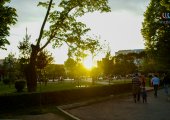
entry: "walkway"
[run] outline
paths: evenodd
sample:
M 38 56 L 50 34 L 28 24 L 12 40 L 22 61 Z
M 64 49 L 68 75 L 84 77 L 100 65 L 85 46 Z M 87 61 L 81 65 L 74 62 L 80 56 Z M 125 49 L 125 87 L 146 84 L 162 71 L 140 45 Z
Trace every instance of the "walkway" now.
M 71 109 L 66 109 L 67 112 L 80 119 L 81 120 L 170 120 L 170 102 L 164 94 L 163 90 L 159 90 L 158 92 L 158 96 L 156 99 L 153 95 L 153 91 L 148 94 L 148 103 L 144 103 L 140 102 L 138 103 L 134 103 L 132 98 L 131 96 L 124 98 L 112 98 L 108 100 L 92 104 L 85 106 L 80 107 Z

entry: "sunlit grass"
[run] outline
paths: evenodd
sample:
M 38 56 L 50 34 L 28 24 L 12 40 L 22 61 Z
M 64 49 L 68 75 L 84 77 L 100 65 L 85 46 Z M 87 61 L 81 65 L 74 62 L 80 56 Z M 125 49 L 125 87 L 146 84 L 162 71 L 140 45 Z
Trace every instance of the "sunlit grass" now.
M 36 84 L 38 85 L 37 88 L 37 92 L 43 92 L 54 91 L 67 90 L 71 89 L 75 89 L 93 86 L 91 82 L 90 82 L 79 80 L 75 81 L 70 81 L 54 82 L 49 82 L 45 85 L 44 83 L 39 84 L 41 83 Z M 3 82 L 0 82 L 0 94 L 5 94 L 16 93 L 16 90 L 14 85 L 5 85 L 1 83 Z M 26 93 L 27 91 L 26 87 L 23 91 L 23 93 Z M 94 84 L 97 85 L 99 84 Z
M 55 83 L 47 83 L 47 85 L 43 84 L 39 85 L 41 84 L 38 84 L 38 90 L 37 88 L 38 92 L 42 91 L 40 92 L 51 91 L 58 91 L 63 90 L 74 89 L 84 87 L 89 87 L 93 85 L 89 82 L 81 81 L 67 81 L 65 82 L 61 82 L 57 83 L 59 82 Z
M 131 83 L 131 79 L 122 79 L 120 80 L 112 80 L 108 81 L 110 80 L 95 81 L 95 84 L 92 83 L 92 81 L 80 80 L 78 80 L 74 81 L 76 80 L 67 81 L 57 82 L 59 81 L 55 82 L 49 82 L 45 85 L 44 83 L 39 84 L 41 83 L 36 84 L 38 85 L 37 88 L 37 92 L 41 92 L 56 91 L 67 90 L 83 88 L 88 87 L 103 85 L 116 84 L 120 84 Z M 16 93 L 16 90 L 14 85 L 5 85 L 1 83 L 3 82 L 0 82 L 0 94 L 7 94 Z M 23 93 L 27 93 L 27 89 L 25 88 L 23 91 Z
M 127 83 L 131 83 L 132 80 L 130 79 L 121 79 L 119 80 L 112 80 L 109 82 L 116 84 L 122 84 Z

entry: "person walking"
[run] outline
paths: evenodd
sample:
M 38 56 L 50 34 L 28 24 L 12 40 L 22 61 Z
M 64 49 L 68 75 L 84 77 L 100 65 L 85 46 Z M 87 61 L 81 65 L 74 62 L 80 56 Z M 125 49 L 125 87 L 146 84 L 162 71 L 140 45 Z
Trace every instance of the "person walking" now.
M 145 86 L 142 86 L 141 88 L 141 92 L 143 103 L 147 103 L 147 92 Z
M 166 72 L 164 75 L 163 82 L 164 90 L 166 95 L 168 96 L 168 92 L 169 82 L 170 84 L 169 78 Z
M 145 75 L 140 74 L 142 75 L 140 75 L 141 87 L 145 87 L 146 84 L 146 80 Z
M 138 74 L 135 74 L 133 78 L 132 79 L 132 91 L 135 104 L 138 100 L 139 103 L 140 99 L 140 86 L 141 84 Z
M 153 85 L 154 89 L 154 96 L 157 97 L 157 93 L 160 82 L 160 80 L 156 74 L 155 74 L 153 78 L 151 80 L 151 84 Z

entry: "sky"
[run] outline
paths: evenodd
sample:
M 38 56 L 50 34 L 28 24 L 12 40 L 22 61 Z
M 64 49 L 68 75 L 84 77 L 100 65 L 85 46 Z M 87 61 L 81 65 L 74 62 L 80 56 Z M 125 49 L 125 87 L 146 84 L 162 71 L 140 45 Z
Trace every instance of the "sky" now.
M 144 41 L 140 31 L 141 31 L 143 19 L 144 19 L 143 14 L 144 13 L 149 2 L 149 0 L 109 0 L 109 5 L 111 8 L 111 12 L 107 13 L 98 13 L 100 12 L 89 13 L 83 16 L 83 17 L 79 19 L 87 25 L 87 27 L 88 27 L 92 28 L 91 29 L 90 35 L 100 36 L 100 42 L 103 43 L 108 44 L 111 50 L 112 55 L 119 50 L 134 49 L 143 49 L 144 47 Z M 1 52 L 0 59 L 2 59 L 8 55 L 11 52 L 17 56 L 19 52 L 17 48 L 19 41 L 22 41 L 24 36 L 25 36 L 25 32 L 26 26 L 28 30 L 28 34 L 31 35 L 31 40 L 34 44 L 35 39 L 37 39 L 39 34 L 40 28 L 46 12 L 45 8 L 39 7 L 37 7 L 38 2 L 41 1 L 47 1 L 45 0 L 10 0 L 12 1 L 8 4 L 11 6 L 15 8 L 16 8 L 18 16 L 18 20 L 16 25 L 12 26 L 11 25 L 10 35 L 8 38 L 11 44 L 7 47 L 6 45 L 7 51 L 1 50 L 0 51 Z M 53 49 L 49 46 L 48 45 L 48 49 L 52 53 L 55 59 L 55 63 L 61 64 L 65 63 L 64 62 L 67 58 L 67 48 L 64 44 L 61 48 Z M 100 59 L 104 57 L 104 53 L 100 53 L 96 58 L 96 59 Z M 85 62 L 89 62 L 88 60 Z

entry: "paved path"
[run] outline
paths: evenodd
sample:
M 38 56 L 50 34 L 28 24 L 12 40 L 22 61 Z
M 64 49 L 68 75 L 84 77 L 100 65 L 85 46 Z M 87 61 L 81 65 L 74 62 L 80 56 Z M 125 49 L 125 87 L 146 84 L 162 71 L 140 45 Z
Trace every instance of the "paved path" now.
M 52 113 L 45 113 L 47 114 L 33 115 L 23 115 L 21 116 L 15 118 L 17 119 L 1 119 L 4 120 L 65 120 L 65 118 L 59 115 Z
M 133 101 L 132 96 L 127 97 L 123 98 L 114 98 L 104 101 L 92 104 L 85 106 L 80 107 L 71 109 L 67 109 L 66 111 L 82 120 L 170 120 L 170 103 L 164 93 L 163 90 L 159 90 L 158 92 L 158 96 L 156 99 L 153 95 L 153 92 L 149 92 L 148 95 L 148 103 L 141 103 L 143 102 L 135 103 Z

